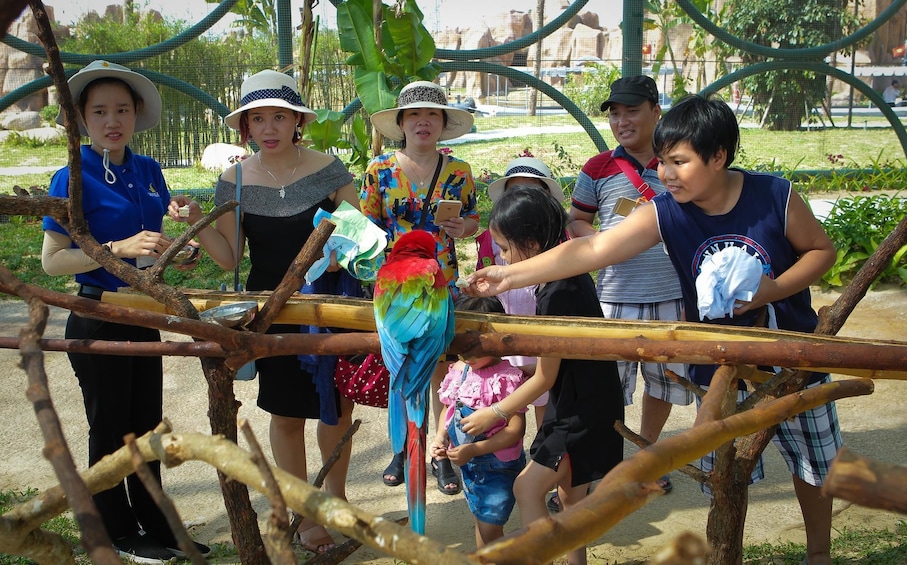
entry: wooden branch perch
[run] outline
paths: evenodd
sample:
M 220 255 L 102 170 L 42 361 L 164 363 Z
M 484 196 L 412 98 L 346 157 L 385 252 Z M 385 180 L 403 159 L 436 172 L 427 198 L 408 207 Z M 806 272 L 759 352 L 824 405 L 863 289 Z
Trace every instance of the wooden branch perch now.
M 112 549 L 110 541 L 90 493 L 78 474 L 49 391 L 43 351 L 38 347 L 38 339 L 46 328 L 48 307 L 35 297 L 29 297 L 29 323 L 21 331 L 22 342 L 21 347 L 22 365 L 28 376 L 27 396 L 34 407 L 37 419 L 45 441 L 44 452 L 61 482 L 83 535 L 83 542 L 87 552 L 95 563 L 107 564 L 119 561 Z M 50 552 L 55 555 L 72 552 L 65 541 L 62 546 L 52 546 Z M 39 549 L 32 556 L 40 561 L 39 557 L 44 550 Z
M 0 212 L 11 215 L 28 216 L 38 217 L 48 215 L 52 217 L 62 224 L 68 222 L 69 216 L 68 203 L 68 199 L 55 197 L 45 196 L 34 197 L 26 199 L 16 196 L 4 195 L 0 195 Z
M 907 491 L 904 487 L 907 483 L 907 467 L 875 461 L 861 456 L 843 446 L 839 451 L 831 467 L 822 490 L 823 495 L 848 500 L 867 507 L 893 511 L 907 515 Z
M 173 503 L 164 493 L 161 486 L 155 478 L 136 445 L 134 434 L 130 433 L 124 438 L 125 446 L 129 453 L 134 470 L 136 474 L 164 516 L 178 543 L 180 549 L 187 555 L 194 565 L 205 565 L 206 561 L 194 544 L 187 531 Z
M 247 420 L 242 420 L 238 425 L 251 449 L 251 460 L 256 466 L 262 478 L 264 492 L 271 506 L 270 516 L 268 522 L 270 531 L 274 533 L 265 539 L 265 549 L 270 560 L 277 565 L 293 565 L 296 561 L 291 545 L 291 525 L 287 508 L 276 479 L 273 474 L 265 456 Z
M 615 422 L 614 427 L 623 438 L 633 443 L 642 450 L 652 445 L 652 443 L 626 426 L 622 421 Z M 707 480 L 707 475 L 693 465 L 688 464 L 676 469 L 680 472 L 690 477 L 698 482 L 703 483 Z
M 471 564 L 476 563 L 459 551 L 417 534 L 395 522 L 359 509 L 276 467 L 271 467 L 280 488 L 280 492 L 290 508 L 349 537 L 357 539 L 372 548 L 410 563 Z M 196 433 L 178 434 L 169 432 L 168 424 L 164 423 L 134 442 L 145 461 L 160 459 L 168 468 L 189 460 L 204 461 L 231 479 L 244 484 L 264 494 L 264 480 L 250 453 L 243 450 L 234 442 L 221 437 Z M 34 499 L 15 507 L 0 517 L 0 531 L 29 531 L 39 528 L 44 521 L 66 510 L 67 500 L 60 487 L 53 487 Z M 82 477 L 91 492 L 98 492 L 112 487 L 134 470 L 129 451 L 125 446 L 83 472 Z M 0 552 L 7 552 L 9 548 L 6 536 L 0 536 Z
M 650 496 L 657 494 L 647 484 L 687 462 L 695 460 L 736 437 L 740 437 L 771 426 L 801 412 L 839 398 L 872 393 L 872 380 L 856 379 L 823 385 L 781 398 L 743 413 L 736 414 L 720 421 L 704 423 L 674 436 L 665 438 L 626 459 L 609 472 L 593 492 L 576 506 L 548 518 L 538 520 L 475 552 L 473 556 L 484 562 L 503 564 L 548 561 L 574 548 L 593 541 L 647 502 Z
M 318 258 L 322 257 L 324 246 L 336 226 L 332 221 L 322 219 L 291 264 L 277 288 L 270 294 L 256 317 L 250 325 L 250 331 L 264 333 L 277 318 L 290 296 L 299 292 L 306 273 Z

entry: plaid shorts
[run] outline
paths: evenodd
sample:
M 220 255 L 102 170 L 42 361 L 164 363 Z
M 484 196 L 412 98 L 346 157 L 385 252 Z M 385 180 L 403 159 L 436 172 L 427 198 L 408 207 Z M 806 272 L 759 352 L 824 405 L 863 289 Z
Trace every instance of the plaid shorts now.
M 682 386 L 670 380 L 665 373 L 666 368 L 683 377 L 686 375 L 685 365 L 680 363 L 663 364 L 633 361 L 617 361 L 624 394 L 624 405 L 633 405 L 633 396 L 636 390 L 637 374 L 641 370 L 645 384 L 645 394 L 676 405 L 691 405 L 695 396 Z M 678 321 L 682 319 L 682 301 L 678 299 L 654 303 L 600 303 L 605 319 Z
M 812 486 L 821 486 L 842 443 L 835 403 L 830 402 L 796 415 L 793 419 L 782 422 L 779 426 L 772 442 L 780 451 L 791 473 Z M 765 478 L 763 460 L 761 456 L 750 477 L 750 484 Z M 705 472 L 710 472 L 714 466 L 714 453 L 710 453 L 699 460 L 699 468 Z M 830 376 L 826 375 L 823 379 L 806 387 L 807 388 L 831 382 Z M 742 402 L 749 394 L 745 391 L 738 391 L 738 402 Z M 707 494 L 711 494 L 704 484 L 701 489 Z M 697 397 L 697 411 L 701 401 Z

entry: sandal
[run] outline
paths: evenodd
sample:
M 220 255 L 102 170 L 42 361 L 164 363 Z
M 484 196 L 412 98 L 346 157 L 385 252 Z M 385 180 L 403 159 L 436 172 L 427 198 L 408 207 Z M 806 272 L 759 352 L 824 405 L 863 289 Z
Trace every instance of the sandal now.
M 665 495 L 671 492 L 673 488 L 673 483 L 668 475 L 664 475 L 655 482 L 662 490 Z
M 404 483 L 404 470 L 405 452 L 402 451 L 395 454 L 392 460 L 383 473 L 383 481 L 386 486 L 394 487 Z
M 559 497 L 557 492 L 552 492 L 554 493 L 549 494 L 546 501 L 546 507 L 550 513 L 559 513 L 561 510 Z
M 461 489 L 459 477 L 454 470 L 450 460 L 445 458 L 441 459 L 431 458 L 431 465 L 432 473 L 437 479 L 437 487 L 440 492 L 447 495 L 455 495 L 459 493 Z
M 294 536 L 294 540 L 300 544 L 308 551 L 318 555 L 329 552 L 334 549 L 336 545 L 333 539 L 327 531 L 322 525 L 315 523 L 311 523 L 311 526 L 302 530 L 297 530 Z M 323 533 L 319 537 L 303 539 L 303 534 L 311 532 L 320 528 Z

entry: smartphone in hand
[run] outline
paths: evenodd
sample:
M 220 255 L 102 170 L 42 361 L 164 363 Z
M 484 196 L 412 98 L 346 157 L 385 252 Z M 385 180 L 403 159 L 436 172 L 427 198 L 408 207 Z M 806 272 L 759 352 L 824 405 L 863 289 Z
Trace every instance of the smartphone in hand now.
M 455 217 L 458 217 L 462 208 L 462 202 L 458 200 L 439 200 L 436 211 L 434 215 L 434 224 L 439 225 L 445 221 Z

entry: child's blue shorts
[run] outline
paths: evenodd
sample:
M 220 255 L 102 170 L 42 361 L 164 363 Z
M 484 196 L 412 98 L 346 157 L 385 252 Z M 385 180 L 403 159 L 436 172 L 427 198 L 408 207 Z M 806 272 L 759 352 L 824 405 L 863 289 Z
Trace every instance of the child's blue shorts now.
M 522 452 L 517 460 L 503 462 L 493 453 L 475 457 L 461 467 L 463 491 L 471 512 L 479 521 L 494 525 L 503 526 L 509 518 L 515 504 L 515 497 L 513 493 L 513 486 L 516 478 L 526 465 L 526 454 Z M 459 406 L 448 428 L 448 433 L 452 443 L 457 446 L 463 442 L 465 434 L 458 429 L 460 419 L 473 411 L 469 407 Z M 483 435 L 479 439 L 485 439 Z
M 472 458 L 461 470 L 463 489 L 470 510 L 477 519 L 488 524 L 503 526 L 509 518 L 515 504 L 515 497 L 513 493 L 513 486 L 516 478 L 526 465 L 526 458 L 523 452 L 517 460 L 503 462 L 492 453 Z

